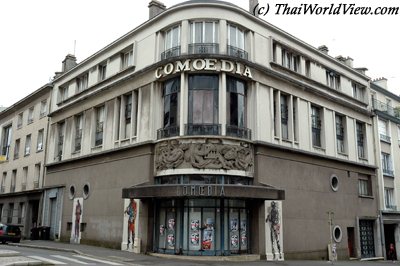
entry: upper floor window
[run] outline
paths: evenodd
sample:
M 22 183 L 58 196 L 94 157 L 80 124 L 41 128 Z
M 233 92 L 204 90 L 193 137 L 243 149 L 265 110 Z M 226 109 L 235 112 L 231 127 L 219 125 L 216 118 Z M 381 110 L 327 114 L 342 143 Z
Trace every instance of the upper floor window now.
M 125 69 L 133 65 L 133 49 L 131 49 L 122 53 L 122 69 Z
M 353 82 L 352 81 L 353 97 L 361 101 L 364 101 L 364 98 L 365 86 L 363 86 L 357 83 Z
M 336 135 L 337 147 L 337 151 L 340 153 L 344 153 L 346 152 L 345 147 L 345 117 L 340 115 L 336 114 L 335 118 L 336 122 Z
M 357 143 L 357 145 L 358 157 L 364 159 L 366 158 L 365 146 L 365 142 L 364 138 L 365 134 L 365 124 L 360 122 L 356 122 Z
M 320 147 L 322 147 L 321 138 L 321 108 L 316 106 L 311 106 L 311 110 L 312 136 L 312 142 L 313 146 Z
M 35 107 L 31 107 L 31 109 L 30 107 L 28 111 L 27 124 L 29 124 L 33 122 L 34 108 Z
M 23 167 L 23 176 L 21 184 L 21 189 L 22 191 L 26 190 L 26 186 L 28 177 L 28 167 Z
M 1 183 L 1 193 L 4 193 L 5 191 L 6 182 L 7 172 L 3 172 Z
M 107 69 L 107 65 L 106 63 L 102 63 L 104 64 L 100 64 L 98 67 L 99 75 L 99 81 L 105 80 L 106 79 Z
M 16 186 L 17 171 L 16 169 L 12 171 L 11 181 L 10 192 L 15 192 Z
M 340 89 L 340 75 L 335 72 L 331 70 L 327 70 L 326 73 L 326 82 L 327 86 L 328 86 L 333 89 L 338 90 Z
M 65 131 L 65 123 L 64 121 L 57 123 L 57 129 L 58 133 L 57 140 L 56 155 L 56 159 L 58 160 L 62 160 L 63 152 L 64 141 Z
M 18 159 L 19 157 L 20 143 L 20 139 L 18 139 L 15 141 L 14 154 L 14 159 Z
M 6 161 L 7 160 L 9 159 L 10 147 L 12 135 L 12 125 L 7 125 L 9 126 L 3 127 L 2 137 L 2 141 L 1 143 L 2 147 L 1 151 L 1 155 L 5 157 Z
M 38 131 L 37 144 L 37 151 L 42 151 L 43 149 L 44 133 L 44 129 L 42 129 Z
M 21 128 L 23 124 L 23 113 L 22 111 L 19 115 L 18 113 L 17 122 L 17 129 Z
M 394 198 L 394 190 L 393 188 L 385 187 L 384 189 L 385 203 L 385 207 L 386 209 L 397 210 L 397 209 Z
M 389 176 L 393 176 L 394 173 L 393 172 L 392 162 L 391 155 L 383 152 L 381 154 L 382 166 L 382 170 L 383 174 Z
M 229 24 L 228 27 L 228 54 L 234 56 L 247 59 L 248 55 L 246 51 L 245 50 L 245 35 L 244 30 L 241 29 L 234 25 Z
M 59 91 L 58 100 L 59 103 L 65 101 L 67 98 L 68 100 L 68 85 L 63 86 L 59 87 Z
M 175 47 L 180 46 L 180 27 L 179 25 L 171 28 L 165 32 L 165 50 L 167 50 Z
M 384 120 L 378 119 L 378 129 L 380 137 L 380 140 L 390 143 L 391 142 L 391 138 L 389 134 L 388 122 Z
M 39 187 L 39 183 L 41 168 L 41 164 L 39 163 L 37 164 L 35 164 L 34 174 L 33 179 L 33 184 L 35 189 L 37 189 Z
M 82 75 L 77 78 L 76 77 L 77 88 L 77 92 L 80 92 L 88 88 L 88 73 L 86 73 Z
M 298 72 L 299 72 L 299 70 L 300 56 L 286 49 L 282 48 L 282 66 L 283 66 L 293 71 Z
M 246 127 L 246 84 L 244 81 L 231 77 L 227 77 L 227 109 L 228 107 L 227 118 L 226 133 L 227 135 L 251 139 L 250 132 Z
M 31 134 L 30 134 L 26 136 L 25 145 L 25 152 L 24 154 L 25 156 L 30 154 L 31 148 Z
M 95 146 L 99 146 L 103 144 L 103 139 L 104 123 L 105 111 L 105 107 L 103 106 L 99 107 L 98 106 L 95 110 Z
M 400 125 L 397 127 L 398 131 L 398 142 L 400 146 Z
M 281 135 L 283 139 L 288 140 L 289 138 L 289 128 L 288 126 L 289 120 L 288 97 L 289 99 L 288 95 L 282 94 L 280 94 L 280 102 L 281 122 Z
M 74 141 L 74 152 L 77 152 L 81 150 L 82 137 L 83 123 L 83 114 L 79 114 L 74 117 L 75 130 L 74 135 L 75 136 Z
M 358 184 L 359 192 L 359 196 L 372 196 L 372 190 L 371 177 L 369 176 L 359 175 Z
M 158 131 L 158 139 L 168 137 L 175 136 L 179 135 L 179 104 L 180 82 L 180 76 L 169 80 L 164 83 L 163 94 L 164 101 L 163 124 L 163 128 Z
M 218 36 L 218 22 L 192 22 L 190 26 L 190 36 L 189 53 L 219 53 Z
M 47 100 L 43 100 L 42 102 L 41 100 L 40 111 L 40 118 L 41 118 L 47 115 Z
M 188 117 L 187 134 L 192 135 L 220 135 L 220 127 L 218 124 L 218 75 L 191 75 L 189 78 L 189 110 Z

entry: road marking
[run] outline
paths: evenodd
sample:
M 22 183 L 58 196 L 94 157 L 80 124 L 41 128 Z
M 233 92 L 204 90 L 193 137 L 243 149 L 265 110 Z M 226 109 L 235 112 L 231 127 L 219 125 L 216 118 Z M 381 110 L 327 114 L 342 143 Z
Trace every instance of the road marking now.
M 90 263 L 88 263 L 81 261 L 71 258 L 60 255 L 50 255 L 57 258 L 66 260 L 80 264 L 88 265 Z
M 72 256 L 80 258 L 93 261 L 98 262 L 99 262 L 110 265 L 124 265 L 122 264 L 121 264 L 114 262 L 98 259 L 93 258 L 85 256 L 79 255 L 74 255 Z
M 45 262 L 50 264 L 59 265 L 63 265 L 68 264 L 63 262 L 62 262 L 54 260 L 53 260 L 46 258 L 38 256 L 28 256 L 28 257 Z

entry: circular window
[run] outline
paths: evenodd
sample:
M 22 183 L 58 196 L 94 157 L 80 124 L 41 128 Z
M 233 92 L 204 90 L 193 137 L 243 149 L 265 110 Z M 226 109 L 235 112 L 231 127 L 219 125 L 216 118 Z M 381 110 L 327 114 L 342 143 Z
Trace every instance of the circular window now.
M 75 195 L 75 186 L 73 185 L 71 185 L 69 189 L 69 197 L 70 199 L 74 199 Z
M 338 189 L 339 184 L 339 180 L 337 176 L 336 175 L 332 175 L 330 179 L 330 181 L 331 187 L 333 191 L 337 191 Z
M 333 229 L 333 237 L 336 243 L 337 241 L 337 243 L 341 242 L 342 238 L 342 231 L 340 227 L 341 226 L 336 225 Z
M 89 197 L 90 191 L 90 186 L 88 183 L 84 185 L 83 190 L 83 195 L 84 199 L 87 199 Z

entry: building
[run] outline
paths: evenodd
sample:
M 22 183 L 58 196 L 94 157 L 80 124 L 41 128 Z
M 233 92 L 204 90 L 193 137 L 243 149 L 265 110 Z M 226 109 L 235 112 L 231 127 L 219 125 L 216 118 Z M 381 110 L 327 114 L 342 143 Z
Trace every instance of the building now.
M 51 85 L 47 84 L 13 105 L 0 112 L 0 138 L 1 142 L 0 171 L 2 175 L 0 190 L 0 223 L 20 224 L 23 237 L 29 237 L 31 228 L 39 226 L 41 221 L 41 202 L 43 187 L 43 179 L 45 171 L 44 165 L 44 161 L 46 150 L 46 139 L 48 127 L 48 119 L 47 115 L 49 110 Z
M 374 120 L 375 142 L 375 147 L 377 148 L 376 157 L 376 161 L 379 168 L 377 175 L 378 177 L 380 193 L 381 197 L 379 203 L 382 219 L 382 228 L 384 233 L 385 245 L 385 250 L 387 255 L 390 244 L 395 244 L 397 254 L 400 254 L 400 245 L 398 235 L 399 233 L 400 213 L 398 208 L 399 204 L 399 181 L 400 165 L 396 163 L 400 161 L 400 97 L 390 92 L 387 87 L 387 80 L 384 78 L 374 80 L 371 84 L 371 105 L 375 114 Z

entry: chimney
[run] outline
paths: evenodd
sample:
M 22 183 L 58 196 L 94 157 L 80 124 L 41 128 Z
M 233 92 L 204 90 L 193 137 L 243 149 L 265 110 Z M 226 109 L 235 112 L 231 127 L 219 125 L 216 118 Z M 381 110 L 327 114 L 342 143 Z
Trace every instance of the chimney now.
M 372 81 L 374 84 L 379 86 L 387 90 L 388 89 L 387 86 L 387 79 L 383 77 L 379 78 L 378 78 Z
M 249 0 L 249 12 L 254 15 L 254 16 L 259 17 L 258 10 L 259 9 L 255 7 L 257 7 L 259 3 L 258 0 Z
M 165 11 L 166 10 L 166 6 L 162 3 L 156 0 L 151 0 L 148 6 L 149 10 L 149 19 L 151 19 L 156 16 Z
M 353 68 L 353 62 L 354 60 L 352 58 L 348 57 L 346 58 L 345 59 L 345 64 L 350 67 Z
M 76 57 L 74 55 L 68 54 L 62 62 L 62 72 L 64 73 L 75 67 L 77 65 L 76 61 Z
M 321 45 L 323 46 L 319 46 L 318 49 L 320 51 L 325 54 L 328 54 L 329 50 L 327 46 L 325 45 Z
M 342 63 L 345 63 L 346 59 L 346 58 L 341 55 L 340 55 L 336 57 L 335 58 Z
M 355 68 L 356 71 L 364 75 L 366 75 L 366 71 L 368 71 L 368 69 L 364 67 L 360 67 L 362 68 Z

